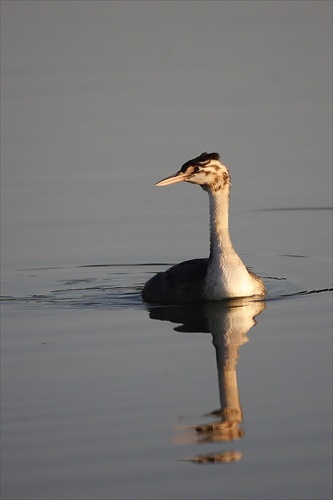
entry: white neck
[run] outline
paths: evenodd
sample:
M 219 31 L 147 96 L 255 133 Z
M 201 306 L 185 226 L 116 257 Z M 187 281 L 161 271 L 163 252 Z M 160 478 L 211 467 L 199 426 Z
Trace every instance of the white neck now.
M 205 282 L 205 298 L 208 300 L 219 300 L 226 297 L 237 297 L 253 295 L 260 293 L 258 285 L 249 273 L 244 264 L 234 249 L 230 237 L 228 224 L 229 210 L 229 184 L 216 192 L 208 190 L 210 207 L 210 254 L 208 267 Z
M 228 255 L 236 254 L 230 238 L 229 229 L 229 189 L 222 189 L 216 192 L 208 191 L 209 197 L 210 219 L 210 259 L 214 261 L 219 261 L 228 259 Z

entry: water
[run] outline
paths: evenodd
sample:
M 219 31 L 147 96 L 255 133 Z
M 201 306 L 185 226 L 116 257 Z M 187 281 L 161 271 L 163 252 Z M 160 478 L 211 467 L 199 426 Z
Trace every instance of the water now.
M 22 270 L 5 277 L 21 296 L 8 296 L 3 304 L 2 366 L 2 466 L 4 498 L 216 498 L 222 489 L 224 498 L 329 498 L 331 462 L 331 343 L 330 320 L 331 293 L 323 289 L 307 294 L 298 293 L 306 290 L 284 280 L 267 279 L 271 294 L 265 302 L 235 301 L 232 305 L 208 304 L 202 307 L 148 307 L 141 302 L 139 288 L 150 272 L 164 266 L 112 266 Z M 325 261 L 297 257 L 266 258 L 277 266 L 305 271 L 309 259 L 313 267 L 325 268 Z
M 2 205 L 1 478 L 3 499 L 132 499 L 216 499 L 328 499 L 332 497 L 332 439 L 331 435 L 332 387 L 331 32 L 331 3 L 319 2 L 2 2 Z M 231 236 L 244 262 L 264 278 L 269 293 L 265 301 L 245 300 L 188 307 L 149 306 L 141 301 L 140 289 L 149 276 L 173 263 L 208 255 L 208 199 L 198 187 L 185 185 L 154 189 L 153 183 L 177 170 L 181 164 L 204 150 L 219 150 L 232 173 Z

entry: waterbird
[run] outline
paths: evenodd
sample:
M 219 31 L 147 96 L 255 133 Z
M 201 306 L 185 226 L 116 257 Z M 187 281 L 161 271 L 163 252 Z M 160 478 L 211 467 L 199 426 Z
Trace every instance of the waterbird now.
M 229 199 L 231 182 L 228 168 L 220 160 L 220 156 L 217 152 L 210 153 L 204 152 L 199 156 L 184 163 L 179 171 L 155 184 L 157 186 L 165 186 L 185 181 L 192 184 L 198 184 L 209 195 L 210 223 L 210 253 L 208 258 L 189 260 L 173 266 L 166 271 L 158 273 L 145 284 L 142 293 L 143 299 L 147 302 L 163 304 L 183 304 L 201 301 L 218 301 L 238 297 L 263 296 L 267 293 L 263 281 L 246 267 L 232 245 L 229 230 Z

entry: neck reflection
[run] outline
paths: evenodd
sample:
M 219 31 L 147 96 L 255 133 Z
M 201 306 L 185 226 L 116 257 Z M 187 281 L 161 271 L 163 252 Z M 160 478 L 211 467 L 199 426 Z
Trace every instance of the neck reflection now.
M 231 300 L 223 302 L 209 302 L 176 307 L 155 307 L 150 310 L 150 317 L 154 319 L 167 320 L 173 323 L 182 323 L 174 330 L 180 332 L 211 332 L 216 354 L 220 407 L 204 415 L 212 419 L 210 422 L 193 426 L 185 426 L 177 427 L 177 433 L 175 439 L 175 444 L 193 444 L 234 442 L 244 436 L 244 431 L 241 425 L 243 421 L 243 413 L 240 401 L 236 371 L 239 354 L 239 348 L 248 341 L 247 333 L 256 323 L 255 317 L 259 315 L 266 307 L 264 301 L 254 301 L 247 298 Z M 234 449 L 230 449 L 211 453 L 201 454 L 183 459 L 197 464 L 212 463 L 228 463 L 240 460 L 242 456 L 241 452 Z

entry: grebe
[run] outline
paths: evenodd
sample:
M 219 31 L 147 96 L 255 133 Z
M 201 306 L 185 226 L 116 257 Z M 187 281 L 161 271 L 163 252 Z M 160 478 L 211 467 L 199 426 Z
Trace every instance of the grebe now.
M 228 226 L 229 196 L 230 188 L 230 176 L 227 167 L 221 163 L 219 154 L 203 152 L 200 156 L 186 162 L 178 172 L 158 182 L 155 186 L 164 186 L 184 181 L 201 186 L 209 195 L 210 217 L 210 258 L 189 260 L 176 265 L 164 272 L 159 273 L 149 280 L 145 285 L 142 292 L 143 299 L 148 302 L 164 304 L 182 304 L 200 301 L 217 301 L 229 298 L 252 296 L 263 296 L 267 293 L 265 286 L 261 279 L 247 269 L 233 247 L 230 237 Z

